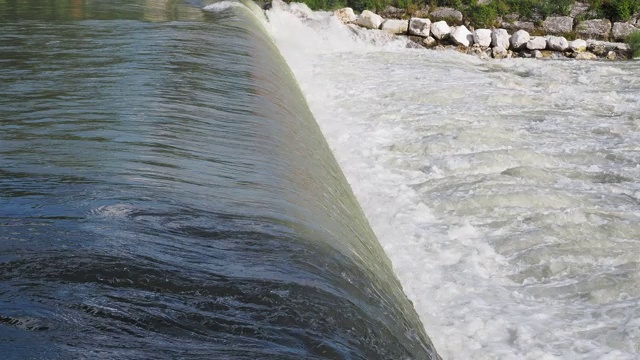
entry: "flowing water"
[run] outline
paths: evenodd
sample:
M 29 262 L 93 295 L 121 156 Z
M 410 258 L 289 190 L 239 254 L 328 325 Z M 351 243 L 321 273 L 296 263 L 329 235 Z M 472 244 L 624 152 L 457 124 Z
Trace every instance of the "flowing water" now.
M 206 6 L 199 2 L 166 1 L 0 0 L 0 359 L 438 359 L 414 309 L 402 289 L 326 143 L 293 76 L 264 27 L 255 5 L 225 2 Z
M 524 59 L 485 61 L 451 51 L 408 49 L 405 41 L 392 39 L 377 32 L 355 34 L 325 13 L 311 13 L 294 4 L 288 9 L 271 9 L 268 15 L 278 44 L 300 82 L 314 114 L 404 287 L 440 354 L 447 359 L 640 359 L 640 61 L 616 62 L 540 61 Z

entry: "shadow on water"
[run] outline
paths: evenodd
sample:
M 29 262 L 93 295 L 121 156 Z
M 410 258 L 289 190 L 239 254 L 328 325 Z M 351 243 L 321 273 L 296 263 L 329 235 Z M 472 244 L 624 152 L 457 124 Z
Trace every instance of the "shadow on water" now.
M 22 1 L 0 0 L 0 64 L 0 265 L 0 345 L 4 358 L 97 358 L 379 359 L 438 358 L 327 146 L 289 70 L 257 20 L 244 8 L 207 15 L 183 1 Z

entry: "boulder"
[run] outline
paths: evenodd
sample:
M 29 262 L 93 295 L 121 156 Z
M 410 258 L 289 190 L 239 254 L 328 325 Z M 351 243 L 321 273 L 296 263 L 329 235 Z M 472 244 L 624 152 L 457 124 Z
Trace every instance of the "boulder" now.
M 357 25 L 370 29 L 378 29 L 381 25 L 383 21 L 382 17 L 368 10 L 364 10 L 357 19 L 356 22 Z
M 345 8 L 339 9 L 334 11 L 334 15 L 338 20 L 344 24 L 354 23 L 357 19 L 352 8 L 347 7 Z
M 424 37 L 428 37 L 430 34 L 431 21 L 427 18 L 411 18 L 409 24 L 409 28 L 408 30 L 409 34 Z
M 606 58 L 609 60 L 615 60 L 617 59 L 617 55 L 615 51 L 609 51 L 607 54 Z
M 542 50 L 546 49 L 547 45 L 547 41 L 546 38 L 539 36 L 535 36 L 537 37 L 531 37 L 529 41 L 526 44 L 526 48 L 530 50 Z
M 639 29 L 629 23 L 615 22 L 612 27 L 611 33 L 614 40 L 623 41 L 634 31 L 640 31 Z
M 442 20 L 453 20 L 461 23 L 463 19 L 463 14 L 459 11 L 452 8 L 442 7 L 443 8 L 438 8 L 430 13 L 432 19 L 437 20 L 435 21 Z
M 549 17 L 542 23 L 542 27 L 545 33 L 555 35 L 560 35 L 568 33 L 573 30 L 573 24 L 574 18 L 567 16 L 557 16 L 553 17 Z
M 495 29 L 492 31 L 491 38 L 491 46 L 494 47 L 503 47 L 504 49 L 508 49 L 510 45 L 510 37 L 506 29 Z
M 433 47 L 437 45 L 437 40 L 434 38 L 430 36 L 424 39 L 422 43 L 423 43 L 424 46 L 429 48 Z
M 543 58 L 543 56 L 542 52 L 538 50 L 534 50 L 532 54 L 533 57 L 537 59 Z
M 506 48 L 502 46 L 497 46 L 492 48 L 492 54 L 493 58 L 498 59 L 508 58 L 508 52 Z
M 576 54 L 575 59 L 578 60 L 592 60 L 597 59 L 597 56 L 595 54 L 588 52 L 584 51 L 586 52 L 581 52 Z
M 380 16 L 386 19 L 401 19 L 404 14 L 405 14 L 405 10 L 389 5 L 383 10 L 379 13 Z
M 573 6 L 569 15 L 570 17 L 575 18 L 580 15 L 586 13 L 589 9 L 590 5 L 588 3 L 580 2 L 574 2 Z
M 431 24 L 431 29 L 430 27 L 431 34 L 434 38 L 438 40 L 442 40 L 448 37 L 451 32 L 451 29 L 445 21 L 439 21 Z
M 524 21 L 516 21 L 512 22 L 502 22 L 501 27 L 506 29 L 515 31 L 520 30 L 524 30 L 530 32 L 534 31 L 536 25 L 532 22 Z
M 593 20 L 586 20 L 581 22 L 576 26 L 576 30 L 577 34 L 583 37 L 590 39 L 608 39 L 611 31 L 612 25 L 610 20 L 606 19 L 595 19 Z
M 473 44 L 473 34 L 463 25 L 456 27 L 453 31 L 450 36 L 453 42 L 457 45 L 468 47 Z
M 394 34 L 406 34 L 409 24 L 409 20 L 404 20 L 390 19 L 384 21 L 381 26 L 381 30 Z
M 473 42 L 483 47 L 487 47 L 491 46 L 492 40 L 492 30 L 488 29 L 478 29 L 473 32 Z
M 563 37 L 551 36 L 547 38 L 547 46 L 550 50 L 559 51 L 565 51 L 569 49 L 569 42 Z
M 579 39 L 575 39 L 577 40 L 572 41 L 569 47 L 570 47 L 571 50 L 575 52 L 582 52 L 586 51 L 587 47 L 587 43 L 585 40 Z
M 524 30 L 518 30 L 512 35 L 510 40 L 511 46 L 513 50 L 519 50 L 525 47 L 526 47 L 527 42 L 530 40 L 530 36 L 528 32 Z

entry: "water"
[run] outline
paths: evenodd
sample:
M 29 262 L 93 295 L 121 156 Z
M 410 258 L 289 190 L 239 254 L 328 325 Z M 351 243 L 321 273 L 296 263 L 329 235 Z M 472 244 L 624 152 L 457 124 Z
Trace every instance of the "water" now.
M 197 1 L 6 1 L 0 1 L 0 299 L 0 354 L 2 359 L 223 359 L 414 359 L 437 358 L 420 321 L 404 293 L 325 141 L 295 81 L 264 26 L 248 8 L 227 2 L 203 9 Z
M 640 359 L 640 75 L 640 62 L 598 62 L 514 60 L 484 61 L 454 52 L 407 49 L 405 42 L 372 34 L 356 36 L 323 13 L 310 14 L 293 5 L 294 11 L 270 10 L 269 18 L 278 43 L 300 82 L 314 114 L 403 285 L 440 354 L 447 359 Z M 288 12 L 307 14 L 304 22 Z

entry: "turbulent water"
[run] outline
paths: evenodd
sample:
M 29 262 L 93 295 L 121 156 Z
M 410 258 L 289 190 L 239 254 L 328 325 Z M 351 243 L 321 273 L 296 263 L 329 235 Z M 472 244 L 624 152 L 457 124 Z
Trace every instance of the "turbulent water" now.
M 503 60 L 487 62 L 451 51 L 430 51 L 406 48 L 406 43 L 374 32 L 355 34 L 324 13 L 311 14 L 295 4 L 289 11 L 270 10 L 271 25 L 278 43 L 301 83 L 312 110 L 397 273 L 441 356 L 449 359 L 640 359 L 640 74 L 640 62 Z
M 196 1 L 6 1 L 0 1 L 0 359 L 438 359 L 412 304 L 407 299 L 319 129 L 292 74 L 268 34 L 254 3 L 222 2 L 207 7 Z

